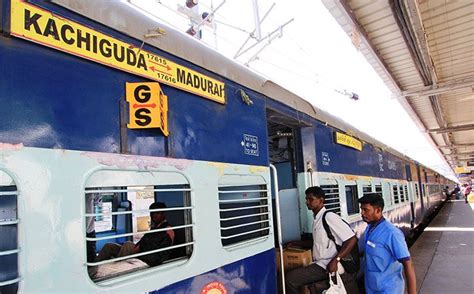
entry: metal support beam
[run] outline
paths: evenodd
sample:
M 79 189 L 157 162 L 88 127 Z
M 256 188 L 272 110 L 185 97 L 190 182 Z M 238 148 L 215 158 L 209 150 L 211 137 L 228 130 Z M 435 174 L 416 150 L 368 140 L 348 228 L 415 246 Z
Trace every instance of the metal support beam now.
M 469 156 L 474 157 L 474 151 L 470 151 L 468 152 L 464 152 L 458 153 L 454 152 L 449 154 L 445 154 L 443 155 L 450 156 L 454 156 L 458 157 L 462 155 L 464 157 Z
M 431 129 L 428 130 L 428 132 L 432 133 L 434 132 L 439 133 L 456 132 L 463 131 L 467 131 L 474 130 L 474 124 L 468 124 L 464 125 L 461 125 L 443 128 Z
M 461 89 L 470 88 L 474 87 L 474 77 L 466 77 L 468 78 L 457 79 L 428 86 L 408 91 L 403 91 L 393 98 L 410 97 L 414 97 L 435 95 L 450 92 Z
M 451 155 L 445 155 L 447 156 L 454 159 L 459 160 L 472 160 L 474 159 L 474 155 L 457 155 L 453 154 Z
M 454 144 L 450 146 L 448 145 L 443 145 L 437 147 L 441 148 L 446 148 L 448 149 L 459 148 L 474 147 L 474 143 L 468 143 L 464 144 Z

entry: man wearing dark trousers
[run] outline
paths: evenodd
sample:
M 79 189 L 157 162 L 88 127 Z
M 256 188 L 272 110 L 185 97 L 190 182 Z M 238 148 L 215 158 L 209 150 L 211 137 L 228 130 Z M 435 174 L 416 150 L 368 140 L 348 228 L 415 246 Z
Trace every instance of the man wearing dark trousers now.
M 313 263 L 308 266 L 295 269 L 287 273 L 286 278 L 286 292 L 290 294 L 299 294 L 302 286 L 328 280 L 328 273 L 335 273 L 336 271 L 340 274 L 344 274 L 344 269 L 340 262 L 340 260 L 350 254 L 353 247 L 357 245 L 357 239 L 351 228 L 343 221 L 339 215 L 331 212 L 327 213 L 326 220 L 337 244 L 343 246 L 338 253 L 335 243 L 328 237 L 324 228 L 322 218 L 326 211 L 324 206 L 325 194 L 323 190 L 317 186 L 308 188 L 305 192 L 306 196 L 306 204 L 308 209 L 312 210 L 314 216 L 312 233 L 313 237 L 313 250 L 312 248 Z M 293 242 L 292 244 L 302 244 L 302 242 Z

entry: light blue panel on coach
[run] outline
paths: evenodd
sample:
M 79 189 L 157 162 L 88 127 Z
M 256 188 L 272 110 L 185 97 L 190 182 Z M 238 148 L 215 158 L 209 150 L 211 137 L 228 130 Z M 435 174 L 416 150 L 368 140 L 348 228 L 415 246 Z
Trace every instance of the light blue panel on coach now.
M 282 225 L 282 234 L 283 244 L 293 240 L 300 240 L 300 232 L 301 232 L 299 219 L 298 192 L 296 188 L 294 189 L 287 189 L 279 191 L 280 199 L 281 221 Z
M 42 292 L 56 291 L 61 292 L 74 291 L 92 293 L 139 292 L 141 293 L 161 288 L 244 259 L 251 259 L 261 253 L 271 251 L 274 247 L 273 230 L 266 236 L 227 248 L 222 247 L 219 226 L 219 208 L 218 187 L 223 177 L 236 180 L 225 185 L 249 184 L 248 179 L 257 179 L 266 184 L 266 190 L 270 185 L 269 168 L 265 167 L 167 158 L 138 156 L 24 147 L 20 144 L 16 145 L 4 144 L 0 149 L 0 169 L 9 172 L 15 180 L 19 191 L 18 204 L 18 214 L 21 219 L 18 232 L 20 252 L 18 255 L 21 280 L 19 292 L 37 291 Z M 193 252 L 189 259 L 178 261 L 125 275 L 96 284 L 89 278 L 86 265 L 85 218 L 85 187 L 114 187 L 182 184 L 184 182 L 190 183 L 194 245 Z M 271 208 L 268 222 L 272 223 Z M 243 275 L 248 270 L 242 268 Z M 270 194 L 267 202 L 271 204 Z

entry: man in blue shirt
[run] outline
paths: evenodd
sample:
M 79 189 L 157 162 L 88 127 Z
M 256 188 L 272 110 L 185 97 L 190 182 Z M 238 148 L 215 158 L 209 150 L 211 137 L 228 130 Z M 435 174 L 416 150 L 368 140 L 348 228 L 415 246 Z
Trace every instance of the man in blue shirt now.
M 389 293 L 400 294 L 404 293 L 404 281 L 402 271 L 402 267 L 407 281 L 407 290 L 408 294 L 416 294 L 416 279 L 414 269 L 403 233 L 382 216 L 384 205 L 384 201 L 381 195 L 377 193 L 367 194 L 358 200 L 361 205 L 361 214 L 364 221 L 368 223 L 364 236 L 365 237 L 360 240 L 364 242 L 365 264 L 364 270 L 365 280 L 365 287 L 367 294 L 376 293 Z

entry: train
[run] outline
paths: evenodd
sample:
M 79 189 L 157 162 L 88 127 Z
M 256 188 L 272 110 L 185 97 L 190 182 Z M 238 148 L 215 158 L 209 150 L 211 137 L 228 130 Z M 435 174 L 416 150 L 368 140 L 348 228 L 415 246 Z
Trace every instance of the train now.
M 177 31 L 138 9 L 128 1 L 59 0 L 45 1 L 4 0 L 0 2 L 0 192 L 0 293 L 54 292 L 227 293 L 276 293 L 278 288 L 275 247 L 311 233 L 312 214 L 305 206 L 304 191 L 308 186 L 319 185 L 327 192 L 326 207 L 348 221 L 359 236 L 365 228 L 359 213 L 358 198 L 370 192 L 382 193 L 386 204 L 385 215 L 409 237 L 415 233 L 446 199 L 445 188 L 455 184 L 440 174 L 385 145 L 266 78 L 227 58 L 188 35 Z M 171 230 L 175 233 L 172 245 L 103 261 L 94 259 L 106 243 L 138 242 L 144 235 Z M 150 213 L 164 213 L 171 228 L 152 229 Z M 143 256 L 165 252 L 166 261 L 151 265 L 141 260 Z M 153 202 L 165 202 L 166 208 L 149 209 Z

